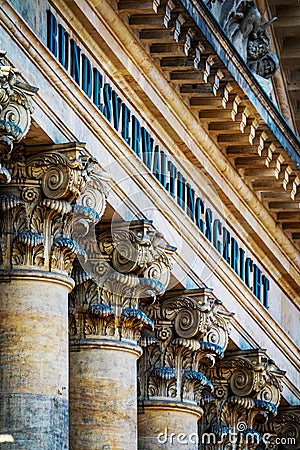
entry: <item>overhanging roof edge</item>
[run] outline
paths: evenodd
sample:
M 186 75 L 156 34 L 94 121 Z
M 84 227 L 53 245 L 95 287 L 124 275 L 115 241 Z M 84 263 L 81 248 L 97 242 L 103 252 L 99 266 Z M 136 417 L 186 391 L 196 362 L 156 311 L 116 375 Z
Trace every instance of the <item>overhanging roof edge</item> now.
M 279 110 L 262 88 L 257 80 L 235 48 L 209 9 L 202 0 L 179 0 L 190 15 L 209 43 L 230 72 L 240 87 L 245 93 L 260 115 L 279 142 L 287 152 L 290 157 L 300 170 L 300 141 L 298 137 L 290 127 Z

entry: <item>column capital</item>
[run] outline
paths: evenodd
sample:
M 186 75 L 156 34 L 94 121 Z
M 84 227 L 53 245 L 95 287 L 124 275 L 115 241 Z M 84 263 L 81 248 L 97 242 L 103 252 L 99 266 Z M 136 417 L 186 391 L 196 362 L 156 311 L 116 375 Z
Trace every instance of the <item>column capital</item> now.
M 273 417 L 266 423 L 261 425 L 260 432 L 265 433 L 268 437 L 268 449 L 273 450 L 277 450 L 281 449 L 286 450 L 292 450 L 300 447 L 300 406 L 295 406 L 292 405 L 288 406 L 280 406 L 277 415 Z
M 152 297 L 164 293 L 164 286 L 158 281 L 147 278 L 141 278 L 118 273 L 113 271 L 105 275 L 101 285 L 94 281 L 84 272 L 80 273 L 80 268 L 74 276 L 76 285 L 74 289 L 70 295 L 69 322 L 70 335 L 73 340 L 88 339 L 100 339 L 109 337 L 116 339 L 124 339 L 135 342 L 139 341 L 140 335 L 140 331 L 144 328 L 153 329 L 153 324 L 146 314 L 138 308 L 139 297 L 146 295 Z
M 264 423 L 276 415 L 281 396 L 282 387 L 281 382 L 284 372 L 278 369 L 273 361 L 268 358 L 264 349 L 228 351 L 224 358 L 216 364 L 216 366 L 207 370 L 206 375 L 210 377 L 214 386 L 214 393 L 206 396 L 203 403 L 205 411 L 205 418 L 202 422 L 201 431 L 205 433 L 210 432 L 216 433 L 222 440 L 223 445 L 232 438 L 232 433 L 245 449 L 249 449 L 256 443 L 265 446 L 264 437 L 258 431 L 260 423 Z
M 33 108 L 31 98 L 38 89 L 32 86 L 26 84 L 18 80 L 19 71 L 11 66 L 4 63 L 6 52 L 0 50 L 0 181 L 6 183 L 10 182 L 11 178 L 10 172 L 5 165 L 11 158 L 11 154 L 14 144 L 20 142 L 26 135 L 29 130 L 31 123 L 31 116 L 33 112 Z
M 86 155 L 83 144 L 71 144 L 36 146 L 28 146 L 21 144 L 13 148 L 7 167 L 11 174 L 11 183 L 1 183 L 0 207 L 1 227 L 1 249 L 0 268 L 8 270 L 17 268 L 27 270 L 40 270 L 70 274 L 75 256 L 86 257 L 85 252 L 74 239 L 74 225 L 91 222 L 95 224 L 100 220 L 105 208 L 105 177 L 97 167 L 97 163 Z
M 98 241 L 101 257 L 108 261 L 111 267 L 118 273 L 133 274 L 147 278 L 158 280 L 167 288 L 170 278 L 170 272 L 172 267 L 170 257 L 176 248 L 167 244 L 162 234 L 153 228 L 152 221 L 144 220 L 139 220 L 130 222 L 115 222 L 107 224 L 100 224 L 98 237 Z
M 151 318 L 155 326 L 154 332 L 144 332 L 141 343 L 144 348 L 144 352 L 140 361 L 139 373 L 141 396 L 141 401 L 162 398 L 180 402 L 189 402 L 200 406 L 202 393 L 204 390 L 213 391 L 213 384 L 201 371 L 202 367 L 209 367 L 215 364 L 216 359 L 222 358 L 225 350 L 218 344 L 228 345 L 224 335 L 229 332 L 229 323 L 231 315 L 225 311 L 221 302 L 212 296 L 212 290 L 205 288 L 200 289 L 169 292 L 156 303 L 152 305 L 143 305 L 143 311 Z M 221 321 L 224 328 L 218 333 Z
M 92 260 L 88 266 L 91 270 L 90 274 L 79 267 L 74 271 L 76 286 L 70 297 L 70 333 L 73 339 L 99 339 L 106 337 L 130 340 L 135 342 L 139 341 L 140 333 L 143 328 L 153 329 L 153 323 L 138 306 L 142 298 L 145 303 L 155 301 L 156 297 L 164 294 L 170 275 L 171 263 L 168 255 L 175 249 L 166 245 L 161 234 L 153 230 L 151 221 L 138 221 L 132 223 L 106 224 L 100 223 L 96 231 L 98 249 L 93 249 Z

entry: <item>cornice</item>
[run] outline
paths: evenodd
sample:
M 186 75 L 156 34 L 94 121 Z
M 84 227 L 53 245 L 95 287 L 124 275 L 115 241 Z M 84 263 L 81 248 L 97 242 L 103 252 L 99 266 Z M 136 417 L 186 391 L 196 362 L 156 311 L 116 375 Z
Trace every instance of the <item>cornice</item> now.
M 264 91 L 259 83 L 240 56 L 210 11 L 202 0 L 180 0 L 181 4 L 185 7 L 225 65 L 234 77 L 235 80 L 246 94 L 261 116 L 281 144 L 296 164 L 299 170 L 300 166 L 300 141 L 275 105 Z

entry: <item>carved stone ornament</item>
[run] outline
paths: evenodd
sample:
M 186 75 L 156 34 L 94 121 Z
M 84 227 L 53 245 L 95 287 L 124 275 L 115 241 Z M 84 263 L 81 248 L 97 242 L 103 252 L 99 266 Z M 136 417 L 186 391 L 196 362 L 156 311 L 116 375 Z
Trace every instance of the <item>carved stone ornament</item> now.
M 131 340 L 135 342 L 139 341 L 141 328 L 153 328 L 152 321 L 139 308 L 140 300 L 153 302 L 156 298 L 164 293 L 169 280 L 171 266 L 169 255 L 175 249 L 166 245 L 161 234 L 154 231 L 150 222 L 144 221 L 129 223 L 124 223 L 113 226 L 113 231 L 104 224 L 99 224 L 99 229 L 97 230 L 98 252 L 94 249 L 93 258 L 89 260 L 88 271 L 84 271 L 79 265 L 74 272 L 74 277 L 76 285 L 70 296 L 70 335 L 72 339 L 94 339 L 108 336 L 113 338 Z
M 159 295 L 164 291 L 163 286 L 157 281 L 146 278 L 140 278 L 112 272 L 104 283 L 102 287 L 88 277 L 78 273 L 73 275 L 75 279 L 76 285 L 70 296 L 69 319 L 69 324 L 70 338 L 74 341 L 81 339 L 100 339 L 106 337 L 137 342 L 140 337 L 140 331 L 144 328 L 153 329 L 153 323 L 142 310 L 138 309 L 138 297 L 146 291 L 154 296 Z
M 276 415 L 282 390 L 281 381 L 284 373 L 277 368 L 272 360 L 268 359 L 264 350 L 252 350 L 228 352 L 224 359 L 217 363 L 215 367 L 208 369 L 205 373 L 211 379 L 215 389 L 213 393 L 207 395 L 203 400 L 203 406 L 205 413 L 201 421 L 200 434 L 210 433 L 217 433 L 219 444 L 214 443 L 211 447 L 199 447 L 205 449 L 232 448 L 233 439 L 235 439 L 239 449 L 259 449 L 266 448 L 267 443 L 264 436 L 260 432 L 261 424 L 271 420 Z
M 10 159 L 12 150 L 14 144 L 20 142 L 26 135 L 29 130 L 31 122 L 31 116 L 33 109 L 31 102 L 32 95 L 37 92 L 37 88 L 25 84 L 16 79 L 19 74 L 18 70 L 4 63 L 6 52 L 0 51 L 0 181 L 7 183 L 11 181 L 11 175 L 6 166 L 6 162 Z
M 223 335 L 229 331 L 228 325 L 231 315 L 225 312 L 220 301 L 213 297 L 210 289 L 201 288 L 194 290 L 167 293 L 159 302 L 149 305 L 144 305 L 143 309 L 153 322 L 155 326 L 154 332 L 146 331 L 142 334 L 141 344 L 144 351 L 139 363 L 140 400 L 144 401 L 162 397 L 173 401 L 187 402 L 199 405 L 201 401 L 202 392 L 207 389 L 210 393 L 213 389 L 212 384 L 200 370 L 202 366 L 208 367 L 215 364 L 215 360 L 223 357 L 224 349 L 218 344 L 227 344 L 227 340 Z M 213 343 L 209 336 L 210 330 L 220 327 L 220 316 L 223 321 L 222 326 L 226 327 L 218 334 L 213 332 Z M 215 339 L 218 335 L 220 340 Z
M 270 40 L 267 29 L 276 18 L 265 24 L 261 24 L 261 16 L 255 3 L 254 0 L 209 0 L 207 4 L 231 41 L 250 68 L 256 74 L 267 79 L 273 76 L 279 66 L 279 61 L 276 55 L 270 51 Z
M 84 153 L 82 145 L 73 144 L 33 147 L 27 147 L 22 144 L 14 148 L 7 166 L 12 178 L 11 184 L 1 184 L 0 201 L 0 269 L 12 269 L 16 268 L 39 269 L 54 272 L 71 273 L 73 262 L 76 256 L 86 257 L 86 253 L 74 239 L 74 223 L 79 220 L 97 223 L 100 219 L 105 209 L 105 196 L 104 183 L 106 179 L 100 172 L 95 161 L 89 159 Z M 90 208 L 88 200 L 91 190 L 102 201 Z
M 100 226 L 98 243 L 100 251 L 101 257 L 108 261 L 111 267 L 117 272 L 127 274 L 143 275 L 143 277 L 154 279 L 162 283 L 166 288 L 169 284 L 171 267 L 170 257 L 176 249 L 168 245 L 165 241 L 162 234 L 154 230 L 151 221 L 144 220 L 138 221 L 109 224 L 107 228 L 103 223 Z
M 274 417 L 266 423 L 261 425 L 260 432 L 265 433 L 270 436 L 268 440 L 269 441 L 268 448 L 270 450 L 295 450 L 300 448 L 300 406 L 285 406 L 279 408 L 277 416 Z

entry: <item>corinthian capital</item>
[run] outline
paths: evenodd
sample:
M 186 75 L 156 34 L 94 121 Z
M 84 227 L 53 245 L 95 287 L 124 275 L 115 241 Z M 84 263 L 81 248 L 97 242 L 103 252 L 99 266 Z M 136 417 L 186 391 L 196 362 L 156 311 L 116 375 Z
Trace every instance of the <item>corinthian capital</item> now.
M 80 266 L 73 272 L 76 285 L 70 296 L 70 333 L 73 339 L 98 339 L 107 336 L 135 341 L 139 341 L 141 329 L 153 329 L 153 323 L 139 307 L 141 299 L 146 303 L 155 301 L 156 297 L 164 294 L 171 266 L 168 254 L 175 250 L 165 244 L 161 235 L 152 230 L 151 222 L 139 221 L 140 222 L 118 224 L 118 228 L 100 223 L 97 232 L 97 248 L 93 244 L 89 249 L 90 258 L 86 267 L 86 272 Z
M 11 269 L 39 269 L 54 272 L 71 273 L 73 260 L 77 256 L 86 257 L 85 252 L 74 239 L 74 223 L 81 221 L 95 223 L 99 221 L 104 211 L 105 203 L 105 194 L 104 189 L 105 177 L 101 177 L 95 163 L 85 156 L 83 145 L 65 144 L 51 146 L 31 147 L 20 145 L 13 150 L 11 159 L 7 165 L 10 171 L 12 179 L 10 184 L 0 184 L 0 229 L 1 233 L 0 252 L 0 268 Z M 92 189 L 95 197 L 102 199 L 93 204 L 88 202 Z M 99 182 L 95 186 L 95 176 Z
M 70 296 L 70 336 L 72 340 L 85 339 L 100 339 L 104 337 L 111 337 L 117 339 L 124 339 L 136 342 L 139 340 L 141 330 L 145 328 L 153 330 L 153 324 L 143 311 L 138 308 L 138 301 L 140 296 L 152 296 L 161 295 L 164 291 L 163 285 L 159 281 L 118 273 L 114 271 L 108 271 L 102 279 L 102 283 L 96 282 L 90 278 L 79 266 L 73 273 L 76 285 Z
M 139 221 L 110 224 L 107 226 L 101 225 L 98 242 L 100 252 L 102 256 L 116 272 L 136 275 L 157 280 L 167 287 L 169 282 L 171 266 L 170 256 L 176 249 L 166 244 L 162 234 L 154 230 L 151 221 Z
M 213 385 L 200 370 L 204 367 L 209 367 L 215 364 L 215 360 L 223 357 L 224 349 L 218 343 L 225 342 L 222 334 L 224 330 L 217 335 L 222 337 L 221 341 L 215 339 L 216 333 L 211 334 L 215 337 L 210 340 L 210 330 L 218 330 L 218 319 L 227 317 L 226 329 L 228 334 L 228 323 L 231 315 L 224 311 L 221 302 L 213 297 L 210 289 L 201 289 L 180 291 L 167 293 L 159 302 L 149 305 L 144 305 L 143 310 L 155 324 L 154 332 L 144 332 L 142 339 L 142 344 L 144 352 L 140 360 L 139 371 L 141 400 L 152 400 L 163 397 L 166 399 L 200 404 L 203 391 L 213 391 Z
M 261 425 L 260 430 L 263 433 L 268 437 L 268 449 L 273 450 L 291 450 L 300 448 L 300 406 L 280 406 L 278 412 L 278 414 L 266 423 Z
M 222 439 L 222 445 L 226 446 L 234 434 L 241 447 L 245 449 L 255 448 L 260 444 L 264 449 L 266 445 L 263 437 L 259 432 L 260 425 L 276 415 L 282 389 L 281 382 L 284 373 L 277 368 L 274 362 L 267 357 L 265 350 L 240 351 L 228 352 L 222 361 L 218 362 L 215 367 L 207 370 L 206 375 L 210 377 L 215 388 L 214 393 L 206 397 L 204 402 L 205 416 L 202 420 L 201 432 L 211 432 L 219 434 Z M 220 447 L 211 447 L 215 449 Z
M 17 79 L 19 72 L 14 68 L 4 63 L 5 52 L 0 51 L 0 180 L 7 183 L 11 181 L 11 175 L 6 166 L 6 162 L 10 159 L 12 150 L 14 144 L 20 142 L 26 135 L 30 127 L 31 121 L 31 116 L 33 109 L 31 102 L 32 95 L 37 92 L 37 88 L 24 84 Z

